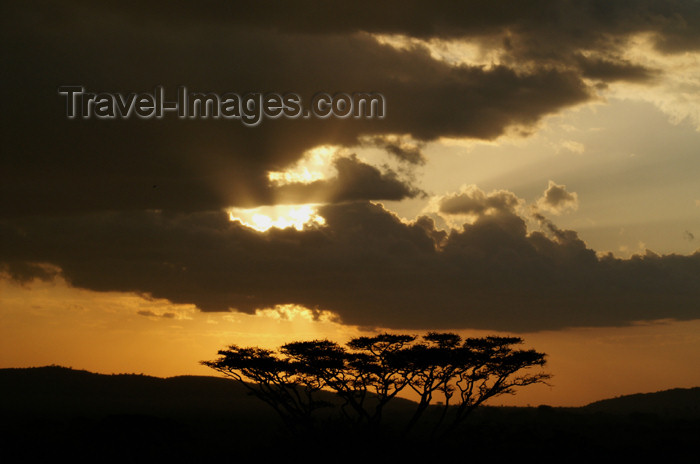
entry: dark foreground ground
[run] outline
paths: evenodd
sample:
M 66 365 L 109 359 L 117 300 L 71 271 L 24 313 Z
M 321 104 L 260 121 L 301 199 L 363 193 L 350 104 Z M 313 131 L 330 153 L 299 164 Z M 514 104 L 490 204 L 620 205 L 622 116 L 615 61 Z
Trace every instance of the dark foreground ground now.
M 164 379 L 138 375 L 101 375 L 57 367 L 27 369 L 0 369 L 0 462 L 50 462 L 59 457 L 91 462 L 286 462 L 296 456 L 307 462 L 411 462 L 448 457 L 459 461 L 516 462 L 532 456 L 538 462 L 578 462 L 614 458 L 627 462 L 644 457 L 662 458 L 664 462 L 697 462 L 700 451 L 700 388 L 673 390 L 645 395 L 635 395 L 598 402 L 583 408 L 506 408 L 484 407 L 476 411 L 455 435 L 442 441 L 428 440 L 428 433 L 420 429 L 408 437 L 401 439 L 391 426 L 378 430 L 348 430 L 331 418 L 324 420 L 311 432 L 295 435 L 285 432 L 273 411 L 232 381 L 210 377 L 179 377 Z M 391 413 L 397 424 L 405 413 L 406 403 L 399 403 Z

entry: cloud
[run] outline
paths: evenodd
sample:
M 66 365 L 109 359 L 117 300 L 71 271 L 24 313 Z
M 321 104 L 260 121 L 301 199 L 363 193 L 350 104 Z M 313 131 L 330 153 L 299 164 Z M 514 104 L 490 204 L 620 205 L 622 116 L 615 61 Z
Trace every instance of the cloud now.
M 652 35 L 655 46 L 666 53 L 698 49 L 700 12 L 696 3 L 680 2 L 672 12 L 665 3 L 651 0 L 633 3 L 545 2 L 537 8 L 517 2 L 498 3 L 409 2 L 401 5 L 328 2 L 325 8 L 261 7 L 254 2 L 233 12 L 227 2 L 212 1 L 207 8 L 183 5 L 177 7 L 157 1 L 149 6 L 114 1 L 95 3 L 73 0 L 62 3 L 60 11 L 43 2 L 23 2 L 5 9 L 3 66 L 9 79 L 3 89 L 3 151 L 8 154 L 0 160 L 0 215 L 67 214 L 90 211 L 160 209 L 178 211 L 202 211 L 267 204 L 270 197 L 267 174 L 293 165 L 308 150 L 319 145 L 356 146 L 367 139 L 408 163 L 422 164 L 421 144 L 443 138 L 494 139 L 513 127 L 534 125 L 545 116 L 594 98 L 586 79 L 643 81 L 655 71 L 622 55 L 629 38 L 644 33 Z M 254 129 L 235 121 L 165 120 L 92 121 L 68 120 L 57 86 L 78 83 L 93 91 L 148 91 L 160 83 L 171 96 L 179 84 L 204 92 L 295 92 L 307 98 L 319 91 L 335 92 L 376 91 L 385 94 L 388 114 L 384 120 L 286 119 L 266 120 Z M 432 55 L 426 46 L 416 45 L 400 49 L 381 43 L 374 36 L 395 34 L 428 40 L 468 40 L 486 52 L 496 50 L 499 57 L 494 64 L 451 64 Z M 404 134 L 412 144 L 396 139 L 391 134 Z M 370 198 L 372 192 L 354 198 Z
M 385 150 L 399 160 L 410 164 L 421 165 L 425 163 L 425 157 L 421 150 L 424 144 L 409 139 L 411 138 L 401 137 L 391 134 L 387 135 L 381 135 L 369 137 L 362 139 L 362 145 L 369 146 L 374 146 Z
M 476 328 L 522 332 L 576 326 L 628 325 L 635 321 L 668 318 L 685 320 L 700 318 L 697 303 L 699 297 L 700 253 L 686 256 L 652 254 L 618 260 L 610 255 L 600 257 L 573 232 L 543 221 L 542 230 L 528 231 L 525 219 L 506 209 L 498 214 L 482 214 L 473 222 L 449 233 L 438 230 L 427 216 L 407 224 L 379 205 L 357 202 L 322 206 L 319 211 L 326 221 L 303 230 L 271 228 L 263 234 L 231 220 L 221 212 L 201 213 L 115 212 L 66 217 L 29 217 L 19 221 L 19 227 L 3 222 L 0 228 L 0 258 L 11 273 L 17 263 L 52 262 L 73 286 L 100 291 L 132 292 L 177 303 L 191 303 L 205 311 L 226 311 L 230 308 L 248 313 L 282 304 L 296 304 L 337 314 L 344 323 L 402 329 Z
M 700 6 L 692 1 L 641 0 L 633 2 L 601 2 L 594 0 L 571 2 L 540 1 L 526 5 L 516 0 L 509 0 L 496 3 L 468 0 L 456 3 L 449 1 L 424 2 L 420 1 L 384 2 L 380 4 L 361 0 L 350 4 L 341 0 L 327 0 L 321 9 L 315 0 L 305 0 L 271 8 L 252 0 L 240 1 L 235 9 L 227 8 L 224 1 L 212 1 L 207 9 L 185 4 L 175 7 L 161 0 L 153 2 L 148 9 L 139 4 L 110 3 L 106 6 L 75 2 L 78 7 L 139 17 L 140 21 L 156 21 L 160 23 L 181 22 L 186 18 L 189 22 L 234 25 L 244 24 L 288 32 L 316 34 L 346 34 L 361 31 L 390 34 L 400 34 L 424 38 L 469 38 L 508 35 L 512 41 L 522 42 L 522 47 L 539 50 L 600 47 L 603 43 L 613 47 L 616 37 L 645 32 L 654 34 L 657 47 L 669 53 L 700 49 Z
M 523 202 L 511 192 L 503 190 L 494 191 L 487 194 L 475 185 L 462 186 L 459 193 L 446 195 L 438 198 L 438 212 L 449 215 L 465 215 L 478 216 L 486 214 L 513 213 L 518 206 Z
M 417 151 L 390 142 L 389 134 L 405 134 L 418 144 L 444 137 L 493 139 L 515 126 L 533 126 L 544 116 L 591 99 L 592 93 L 576 69 L 536 66 L 525 69 L 505 64 L 486 68 L 476 65 L 452 65 L 432 57 L 424 46 L 401 50 L 382 44 L 366 33 L 348 29 L 301 31 L 291 22 L 274 28 L 276 10 L 266 23 L 260 18 L 244 22 L 215 8 L 206 13 L 185 7 L 166 10 L 161 17 L 142 5 L 138 10 L 124 3 L 86 4 L 78 1 L 64 3 L 61 15 L 43 3 L 21 3 L 8 9 L 2 31 L 4 70 L 11 80 L 1 89 L 4 111 L 3 151 L 8 154 L 0 162 L 0 215 L 63 214 L 107 210 L 138 210 L 207 211 L 233 206 L 250 207 L 266 203 L 269 197 L 267 172 L 283 170 L 300 159 L 307 150 L 322 145 L 356 147 L 363 138 L 372 139 L 400 158 L 416 163 L 421 159 Z M 191 91 L 224 92 L 295 92 L 308 101 L 316 92 L 380 92 L 385 96 L 387 111 L 385 119 L 267 119 L 254 129 L 234 120 L 179 120 L 173 116 L 158 120 L 68 120 L 65 115 L 65 103 L 56 88 L 69 84 L 82 84 L 90 91 L 131 92 L 150 91 L 160 83 L 170 99 L 179 85 L 186 85 Z M 376 30 L 368 17 L 366 30 Z
M 0 257 L 0 278 L 3 271 L 6 272 L 9 278 L 14 281 L 21 284 L 27 284 L 36 279 L 47 282 L 51 281 L 60 275 L 61 270 L 55 266 L 50 265 L 42 262 L 28 262 L 21 260 L 3 263 Z
M 610 60 L 602 58 L 596 58 L 586 57 L 580 54 L 574 57 L 581 70 L 583 76 L 594 79 L 598 79 L 607 82 L 619 81 L 640 82 L 648 81 L 654 78 L 657 74 L 657 72 L 639 64 L 633 64 L 626 60 L 622 59 Z
M 447 233 L 426 216 L 408 224 L 370 200 L 411 198 L 423 193 L 391 169 L 371 165 L 352 155 L 335 158 L 336 176 L 277 185 L 268 176 L 294 166 L 310 150 L 318 146 L 357 147 L 368 141 L 412 167 L 425 161 L 421 146 L 434 140 L 494 139 L 513 129 L 532 128 L 546 116 L 596 98 L 592 84 L 627 81 L 652 85 L 658 69 L 624 55 L 625 44 L 640 34 L 647 34 L 659 53 L 670 55 L 700 49 L 700 7 L 697 2 L 540 2 L 382 2 L 279 3 L 272 8 L 259 2 L 188 4 L 69 0 L 59 6 L 31 0 L 3 8 L 2 156 L 0 160 L 0 268 L 15 280 L 50 279 L 59 271 L 73 286 L 100 291 L 123 291 L 195 305 L 205 311 L 237 310 L 247 312 L 293 303 L 338 314 L 346 323 L 398 328 L 483 328 L 523 331 L 586 325 L 622 325 L 655 318 L 698 319 L 699 254 L 685 256 L 644 254 L 626 260 L 598 256 L 573 231 L 562 230 L 541 216 L 540 230 L 530 231 L 518 211 L 519 199 L 505 190 L 486 193 L 473 186 L 437 199 L 438 211 L 445 217 L 471 216 L 471 221 Z M 381 92 L 387 101 L 385 119 L 270 119 L 253 128 L 232 120 L 68 120 L 58 86 L 77 83 L 93 91 L 146 92 L 161 84 L 170 96 L 179 85 L 205 92 L 294 92 L 307 99 L 317 92 Z M 223 208 L 320 201 L 325 224 L 259 232 L 229 220 Z M 432 54 L 428 41 L 465 40 L 495 60 L 489 63 L 451 62 Z M 538 207 L 556 214 L 577 207 L 577 196 L 551 181 Z M 380 36 L 393 34 L 419 40 L 403 49 L 381 41 Z
M 139 315 L 151 318 L 159 318 L 172 319 L 176 317 L 176 314 L 171 312 L 166 312 L 159 314 L 156 313 L 150 310 L 141 310 L 136 313 Z
M 399 179 L 396 173 L 388 169 L 383 172 L 377 168 L 360 161 L 354 154 L 346 157 L 337 157 L 333 162 L 337 172 L 336 177 L 305 183 L 290 183 L 271 189 L 269 203 L 280 204 L 288 203 L 295 204 L 352 201 L 367 199 L 375 199 L 398 200 L 415 197 L 423 192 L 404 181 Z
M 147 317 L 157 317 L 159 316 L 155 313 L 149 310 L 141 310 L 136 313 L 139 315 Z
M 548 186 L 543 195 L 537 202 L 537 207 L 542 210 L 550 212 L 559 215 L 566 211 L 575 211 L 578 207 L 578 198 L 576 192 L 568 192 L 565 185 L 559 185 L 550 180 Z

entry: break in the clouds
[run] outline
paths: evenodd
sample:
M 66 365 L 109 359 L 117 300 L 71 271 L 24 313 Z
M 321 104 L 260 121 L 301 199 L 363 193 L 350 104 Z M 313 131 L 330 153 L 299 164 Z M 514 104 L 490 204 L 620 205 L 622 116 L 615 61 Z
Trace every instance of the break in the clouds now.
M 434 222 L 425 216 L 406 224 L 380 205 L 358 202 L 320 207 L 319 212 L 326 221 L 301 230 L 292 228 L 255 231 L 219 212 L 193 214 L 148 212 L 95 214 L 73 217 L 35 217 L 1 225 L 0 255 L 6 264 L 4 269 L 14 276 L 16 266 L 27 261 L 56 265 L 71 285 L 99 291 L 134 292 L 179 303 L 192 303 L 205 311 L 237 310 L 249 313 L 283 304 L 296 304 L 337 314 L 344 323 L 391 328 L 479 328 L 499 330 L 528 331 L 577 326 L 626 325 L 639 320 L 698 318 L 700 253 L 686 256 L 648 254 L 625 259 L 597 255 L 572 230 L 562 230 L 542 217 L 542 230 L 528 231 L 526 219 L 507 208 L 468 208 L 479 212 L 475 221 L 449 233 L 436 228 Z
M 538 208 L 545 211 L 550 212 L 557 215 L 567 211 L 575 211 L 578 207 L 578 196 L 576 192 L 571 192 L 567 191 L 566 186 L 556 184 L 554 181 L 550 180 L 548 186 L 543 195 L 537 202 Z
M 408 180 L 401 179 L 397 173 L 389 169 L 382 170 L 359 160 L 356 155 L 352 154 L 347 156 L 338 156 L 333 159 L 332 164 L 336 172 L 335 176 L 328 178 L 323 178 L 307 182 L 285 182 L 277 185 L 271 184 L 266 191 L 261 189 L 256 201 L 253 205 L 295 204 L 318 203 L 327 202 L 331 203 L 374 199 L 401 200 L 407 198 L 413 198 L 424 192 L 411 185 Z

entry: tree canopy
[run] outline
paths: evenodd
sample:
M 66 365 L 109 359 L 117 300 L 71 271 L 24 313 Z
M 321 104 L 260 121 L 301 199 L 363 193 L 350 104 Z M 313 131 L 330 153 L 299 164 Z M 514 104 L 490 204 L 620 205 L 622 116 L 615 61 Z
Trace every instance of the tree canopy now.
M 345 420 L 356 426 L 368 425 L 375 426 L 381 424 L 387 404 L 401 393 L 413 392 L 418 399 L 411 415 L 402 429 L 406 434 L 419 422 L 430 405 L 441 410 L 431 425 L 433 435 L 448 435 L 476 408 L 487 400 L 499 395 L 514 393 L 519 387 L 546 382 L 550 375 L 540 371 L 531 373 L 530 368 L 545 366 L 545 354 L 529 349 L 515 349 L 524 340 L 516 337 L 463 338 L 455 333 L 429 332 L 421 337 L 405 334 L 384 334 L 354 338 L 344 346 L 328 340 L 297 341 L 285 344 L 276 351 L 252 347 L 244 348 L 234 345 L 218 352 L 219 359 L 202 363 L 242 383 L 249 391 L 272 407 L 290 429 L 313 427 L 316 410 L 334 405 L 323 398 L 322 391 L 333 391 L 339 400 L 336 405 Z

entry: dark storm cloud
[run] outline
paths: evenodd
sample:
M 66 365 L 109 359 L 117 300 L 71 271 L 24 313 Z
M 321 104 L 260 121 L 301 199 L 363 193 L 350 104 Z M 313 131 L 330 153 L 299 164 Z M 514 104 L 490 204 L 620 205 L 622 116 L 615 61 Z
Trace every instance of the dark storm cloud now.
M 337 312 L 346 323 L 403 328 L 474 327 L 520 331 L 586 325 L 622 325 L 638 319 L 698 318 L 700 254 L 685 257 L 652 255 L 624 260 L 598 256 L 571 231 L 562 230 L 540 217 L 544 232 L 529 233 L 507 194 L 459 194 L 443 198 L 443 213 L 477 215 L 476 222 L 448 235 L 426 217 L 407 225 L 376 204 L 348 200 L 397 200 L 421 193 L 390 170 L 373 167 L 352 156 L 335 160 L 336 177 L 309 184 L 271 185 L 267 172 L 285 170 L 316 145 L 359 146 L 366 139 L 410 165 L 421 164 L 420 144 L 443 137 L 495 138 L 514 126 L 532 126 L 544 116 L 588 100 L 592 94 L 584 77 L 601 81 L 648 80 L 654 71 L 624 60 L 621 49 L 632 34 L 651 31 L 658 49 L 669 53 L 698 48 L 698 3 L 669 1 L 497 2 L 275 2 L 98 2 L 76 0 L 57 3 L 28 1 L 2 6 L 2 108 L 0 171 L 0 268 L 15 280 L 50 279 L 59 269 L 73 286 L 95 290 L 134 292 L 197 306 L 204 311 L 235 309 L 246 312 L 287 302 Z M 385 119 L 274 119 L 251 128 L 232 120 L 68 120 L 58 86 L 83 84 L 88 91 L 143 92 L 162 84 L 170 97 L 179 84 L 202 92 L 294 92 L 307 99 L 317 92 L 380 92 L 387 98 Z M 296 201 L 330 202 L 320 210 L 327 223 L 305 231 L 272 229 L 262 234 L 229 220 L 222 208 Z M 425 47 L 414 46 L 399 50 L 380 43 L 368 33 L 403 34 L 421 38 L 466 39 L 501 51 L 501 64 L 488 67 L 451 64 L 435 59 Z M 417 144 L 416 152 L 392 141 L 387 134 L 403 134 Z
M 327 224 L 303 231 L 271 229 L 264 234 L 245 227 L 221 213 L 171 214 L 150 212 L 128 213 L 106 213 L 69 218 L 26 218 L 16 227 L 1 226 L 1 253 L 10 264 L 24 260 L 57 264 L 69 282 L 76 286 L 101 291 L 135 292 L 180 303 L 194 303 L 204 311 L 221 311 L 232 308 L 249 313 L 278 304 L 294 303 L 338 313 L 344 323 L 397 328 L 476 328 L 519 331 L 554 329 L 570 326 L 626 325 L 633 321 L 667 318 L 698 319 L 700 252 L 690 256 L 659 256 L 652 253 L 626 260 L 598 256 L 572 231 L 559 229 L 548 221 L 542 231 L 528 232 L 524 219 L 508 211 L 481 215 L 475 222 L 449 234 L 437 230 L 428 217 L 408 225 L 380 206 L 367 203 L 328 205 L 320 210 Z
M 415 164 L 424 160 L 419 150 L 409 150 L 381 138 L 390 133 L 410 134 L 417 141 L 433 140 L 441 136 L 495 138 L 511 125 L 530 125 L 546 114 L 586 100 L 590 94 L 580 78 L 589 77 L 605 81 L 650 79 L 653 71 L 620 58 L 619 50 L 631 33 L 652 32 L 663 50 L 682 51 L 698 44 L 698 3 L 658 1 L 626 2 L 442 2 L 360 3 L 334 2 L 285 2 L 272 8 L 253 2 L 234 3 L 218 1 L 174 5 L 170 2 L 91 2 L 74 0 L 57 4 L 27 1 L 3 7 L 3 155 L 0 166 L 0 215 L 155 208 L 190 211 L 263 204 L 269 199 L 266 171 L 282 169 L 301 157 L 305 149 L 321 144 L 357 145 L 358 136 L 374 137 L 389 153 Z M 67 121 L 58 85 L 81 84 L 94 91 L 148 91 L 161 83 L 172 93 L 180 83 L 200 91 L 294 91 L 307 98 L 319 91 L 380 91 L 388 98 L 386 120 L 265 120 L 258 128 L 248 128 L 235 121 Z M 426 38 L 465 38 L 502 49 L 504 65 L 486 69 L 464 66 L 457 68 L 435 60 L 419 46 L 400 51 L 378 44 L 363 32 L 411 35 Z M 593 52 L 584 58 L 580 50 Z
M 27 214 L 58 214 L 83 211 L 161 209 L 185 211 L 210 210 L 230 206 L 252 206 L 266 202 L 268 195 L 267 171 L 280 171 L 300 158 L 305 150 L 321 144 L 356 146 L 360 138 L 405 133 L 418 142 L 433 140 L 442 136 L 495 138 L 512 125 L 531 125 L 545 115 L 586 100 L 590 93 L 575 69 L 535 68 L 525 71 L 507 67 L 453 66 L 433 58 L 421 47 L 399 50 L 381 44 L 364 33 L 311 34 L 232 20 L 230 24 L 213 10 L 164 20 L 175 13 L 165 8 L 162 17 L 123 6 L 66 2 L 59 7 L 44 3 L 25 2 L 7 7 L 3 19 L 3 152 L 0 168 L 0 214 L 15 216 Z M 161 83 L 170 99 L 181 83 L 194 92 L 296 92 L 308 101 L 316 92 L 380 92 L 387 98 L 385 119 L 268 119 L 252 129 L 234 120 L 178 120 L 174 116 L 158 120 L 67 120 L 64 99 L 56 90 L 60 85 L 83 84 L 88 91 L 144 92 Z M 396 155 L 395 146 L 384 147 Z
M 576 55 L 576 61 L 580 67 L 583 76 L 608 82 L 621 80 L 630 81 L 647 81 L 652 79 L 657 73 L 641 65 L 633 64 L 625 60 L 620 60 L 616 61 L 597 58 L 584 57 L 583 55 Z
M 560 0 L 539 0 L 524 2 L 517 0 L 486 2 L 479 0 L 431 0 L 391 0 L 380 2 L 361 0 L 350 2 L 342 0 L 302 0 L 270 4 L 253 0 L 230 2 L 222 0 L 175 4 L 162 0 L 145 3 L 133 1 L 110 2 L 111 6 L 84 0 L 72 3 L 80 11 L 88 10 L 126 15 L 145 21 L 180 24 L 193 22 L 253 25 L 271 30 L 320 34 L 351 33 L 359 31 L 388 34 L 400 34 L 424 38 L 456 38 L 501 35 L 505 30 L 533 48 L 541 48 L 547 40 L 550 48 L 595 48 L 620 36 L 644 32 L 654 33 L 659 48 L 672 52 L 700 48 L 700 5 L 694 0 L 629 0 L 619 1 L 589 0 L 574 1 Z
M 700 3 L 692 0 L 628 0 L 622 1 L 588 0 L 577 1 L 559 0 L 540 0 L 525 2 L 518 0 L 487 2 L 479 0 L 390 1 L 378 2 L 363 0 L 348 2 L 341 0 L 324 1 L 306 0 L 276 4 L 274 8 L 255 0 L 247 0 L 233 5 L 223 1 L 209 1 L 204 8 L 198 4 L 173 6 L 155 1 L 146 12 L 140 3 L 133 2 L 130 13 L 159 22 L 180 21 L 184 17 L 205 23 L 214 21 L 223 24 L 246 24 L 277 31 L 318 34 L 349 34 L 361 31 L 379 34 L 396 34 L 427 39 L 470 40 L 490 47 L 496 44 L 505 48 L 505 60 L 532 61 L 554 65 L 579 66 L 582 73 L 588 77 L 606 80 L 648 80 L 655 72 L 638 64 L 625 63 L 621 56 L 626 39 L 635 34 L 649 34 L 657 49 L 665 53 L 677 53 L 700 49 Z M 582 62 L 577 56 L 581 49 L 603 54 Z
M 0 270 L 6 271 L 10 279 L 21 284 L 27 284 L 37 279 L 44 281 L 51 281 L 60 275 L 60 270 L 54 266 L 38 263 L 34 263 L 21 260 L 11 261 L 4 264 L 0 258 Z

